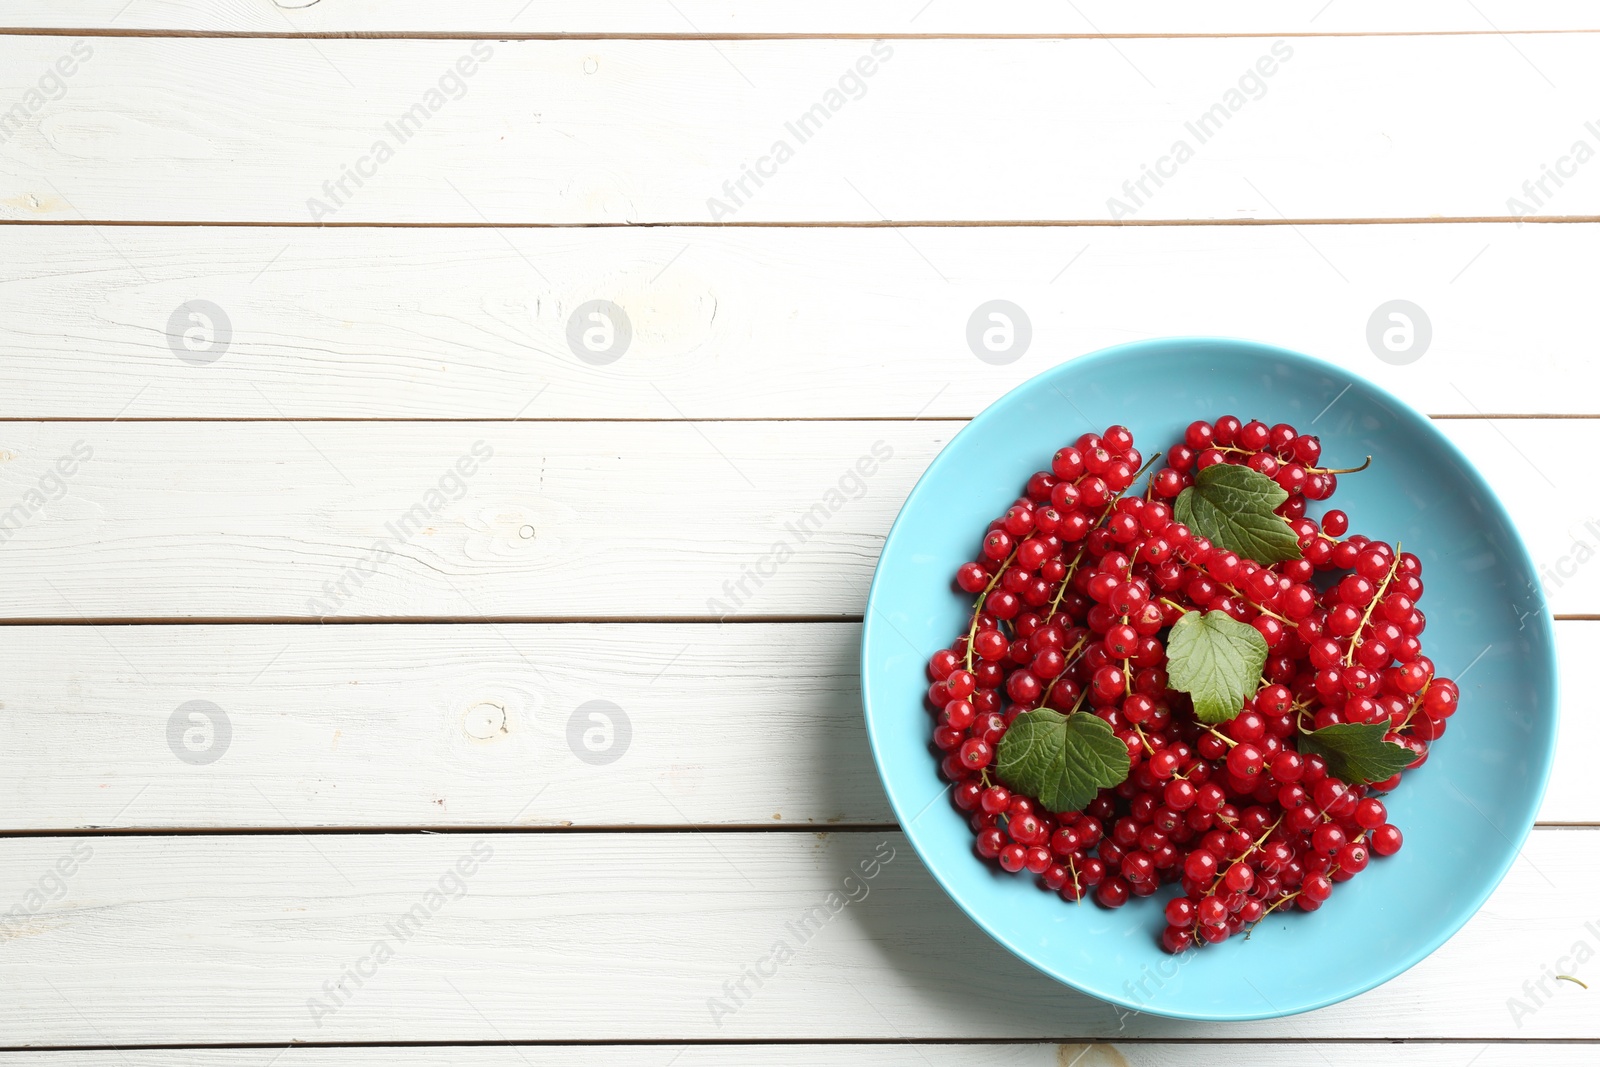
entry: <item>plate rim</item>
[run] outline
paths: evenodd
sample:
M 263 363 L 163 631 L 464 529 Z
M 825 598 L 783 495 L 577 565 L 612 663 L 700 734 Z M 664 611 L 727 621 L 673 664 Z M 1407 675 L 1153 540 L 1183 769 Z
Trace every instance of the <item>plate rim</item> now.
M 942 891 L 991 939 L 1021 961 L 1055 981 L 1101 1001 L 1140 1014 L 1200 1022 L 1242 1022 L 1287 1017 L 1326 1007 L 1364 994 L 1406 972 L 1439 949 L 1477 915 L 1520 857 L 1546 795 L 1560 732 L 1560 678 L 1552 613 L 1546 610 L 1537 613 L 1546 651 L 1540 665 L 1549 682 L 1548 716 L 1552 724 L 1545 747 L 1537 753 L 1535 801 L 1508 840 L 1510 847 L 1458 920 L 1445 924 L 1438 935 L 1347 991 L 1290 1007 L 1222 1014 L 1162 1009 L 1130 1002 L 1114 993 L 1071 980 L 1021 951 L 997 933 L 930 860 L 914 829 L 916 816 L 908 818 L 890 783 L 872 711 L 869 647 L 877 631 L 874 620 L 884 557 L 888 555 L 910 504 L 968 431 L 998 414 L 1005 402 L 1068 367 L 1112 361 L 1139 350 L 1180 348 L 1185 346 L 1226 347 L 1303 366 L 1361 384 L 1435 439 L 1510 532 L 1513 559 L 1535 583 L 1539 572 L 1516 521 L 1470 459 L 1423 414 L 1388 390 L 1345 366 L 1289 349 L 1248 339 L 1203 335 L 1152 338 L 1105 347 L 1065 359 L 1027 378 L 987 404 L 944 444 L 908 492 L 884 540 L 867 594 L 858 649 L 862 710 L 875 767 L 902 834 Z M 950 791 L 949 783 L 923 810 Z

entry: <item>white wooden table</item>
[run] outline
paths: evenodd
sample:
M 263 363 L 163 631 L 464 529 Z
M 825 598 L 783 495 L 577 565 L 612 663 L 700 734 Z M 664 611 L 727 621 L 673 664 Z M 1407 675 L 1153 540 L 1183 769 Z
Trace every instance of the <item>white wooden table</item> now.
M 1583 689 L 1600 646 L 1600 504 L 1595 503 L 1594 263 L 1600 211 L 1600 18 L 1566 0 L 1052 3 L 663 0 L 7 0 L 0 16 L 0 616 L 0 1067 L 41 1065 L 986 1064 L 1592 1064 L 1600 1037 L 1600 994 L 1551 975 L 1600 981 L 1600 804 L 1591 763 L 1600 735 Z M 1252 336 L 1342 362 L 1435 415 L 1512 507 L 1544 572 L 1567 677 L 1562 753 L 1538 830 L 1488 907 L 1430 960 L 1370 995 L 1302 1017 L 1223 1027 L 1125 1015 L 1038 976 L 982 936 L 937 889 L 899 834 L 876 781 L 860 721 L 855 648 L 863 596 L 883 536 L 909 486 L 966 417 L 1041 368 L 1110 343 L 1171 333 Z M 750 974 L 801 911 L 850 890 L 849 869 L 873 851 L 893 859 L 775 974 Z M 1021 308 L 1031 341 L 984 360 L 967 343 L 968 318 L 992 299 Z M 1368 344 L 1395 299 L 1415 305 L 1401 353 Z M 836 492 L 816 533 L 796 539 L 790 524 Z

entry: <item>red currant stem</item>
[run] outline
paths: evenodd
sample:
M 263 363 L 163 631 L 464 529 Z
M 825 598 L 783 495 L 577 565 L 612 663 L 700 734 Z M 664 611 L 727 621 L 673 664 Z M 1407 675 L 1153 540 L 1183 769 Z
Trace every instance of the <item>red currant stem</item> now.
M 1075 571 L 1087 553 L 1087 537 L 1085 541 L 1081 543 L 1077 554 L 1069 566 L 1053 599 L 1046 617 L 1047 622 L 1054 618 Z
M 1168 598 L 1163 597 L 1157 602 L 1166 604 L 1177 610 L 1186 614 L 1191 609 L 1187 609 Z
M 1372 615 L 1396 573 L 1401 559 L 1401 544 L 1397 542 L 1395 548 L 1395 558 L 1378 589 L 1369 603 L 1352 638 L 1350 646 L 1345 655 L 1345 666 L 1350 666 L 1358 646 L 1361 642 L 1361 635 L 1370 621 Z
M 1130 487 L 1137 482 L 1140 476 L 1149 471 L 1162 454 L 1161 452 L 1157 452 L 1146 460 L 1144 464 L 1135 472 L 1129 484 Z M 1126 489 L 1116 494 L 1109 502 L 1113 505 L 1127 491 Z
M 1236 746 L 1238 742 L 1217 730 L 1212 726 L 1206 726 L 1209 732 L 1225 742 L 1230 748 Z
M 1421 706 L 1425 695 L 1433 680 L 1431 677 L 1417 693 L 1411 706 L 1408 710 L 1405 718 L 1399 726 L 1395 728 L 1395 732 L 1400 732 L 1406 729 Z
M 1344 474 L 1357 473 L 1363 471 L 1369 467 L 1372 461 L 1372 456 L 1369 455 L 1360 466 L 1355 468 L 1339 469 L 1318 468 L 1310 467 L 1306 468 L 1309 473 L 1332 474 Z
M 1562 974 L 1556 976 L 1556 980 L 1565 980 L 1578 985 L 1587 990 L 1589 988 L 1586 983 L 1575 977 L 1568 975 Z
M 992 577 L 985 589 L 977 598 L 973 611 L 965 654 L 965 668 L 969 673 L 972 668 L 973 645 L 977 631 L 978 617 L 985 599 L 1000 581 L 1002 575 L 1015 557 L 1017 549 L 1014 547 Z
M 1050 680 L 1049 684 L 1044 690 L 1040 698 L 1040 707 L 1044 706 L 1057 681 L 1064 676 L 1084 650 L 1087 643 L 1087 637 L 1080 639 L 1064 657 L 1065 664 L 1060 674 Z
M 1076 903 L 1081 905 L 1085 895 L 1083 887 L 1079 883 L 1079 876 L 1073 859 L 1069 854 L 1068 859 L 1068 864 L 1072 879 L 1073 884 L 1078 895 Z
M 1088 538 L 1085 537 L 1078 555 L 1069 569 L 1053 601 L 1048 619 L 1053 617 L 1077 566 L 1087 553 Z M 1110 498 L 1098 519 L 1093 524 L 1097 529 L 1113 511 L 1116 503 L 1128 490 L 1124 489 Z M 1129 487 L 1146 471 L 1154 464 L 1162 453 L 1158 452 L 1147 460 L 1143 466 L 1135 473 Z M 1131 574 L 1132 562 L 1130 557 L 1129 573 Z
M 1118 500 L 1120 500 L 1138 479 L 1143 474 L 1155 463 L 1162 453 L 1157 452 L 1148 459 L 1134 474 L 1127 487 L 1110 497 L 1101 514 L 1095 521 L 1093 528 L 1098 528 L 1113 511 Z M 1087 547 L 1087 536 L 1083 544 Z
M 1266 908 L 1260 918 L 1251 924 L 1245 935 L 1245 940 L 1249 939 L 1254 930 L 1271 912 L 1295 899 L 1301 893 L 1300 889 L 1293 892 L 1283 895 L 1270 906 Z
M 1224 588 L 1236 596 L 1245 604 L 1260 613 L 1279 620 L 1288 626 L 1298 629 L 1299 623 L 1293 621 L 1268 609 L 1262 605 L 1256 603 L 1254 599 L 1236 587 L 1225 582 L 1217 582 Z
M 1149 470 L 1162 453 L 1157 452 L 1148 459 L 1134 474 L 1127 487 L 1110 497 L 1104 509 L 1094 524 L 1094 528 L 1098 528 L 1112 512 L 1118 500 L 1122 498 L 1143 473 Z M 1087 545 L 1087 537 L 1083 544 Z
M 1281 814 L 1243 853 L 1229 865 L 1227 869 L 1219 872 L 1212 886 L 1207 895 L 1213 894 L 1228 872 L 1240 863 L 1245 861 L 1249 856 L 1261 846 L 1282 821 L 1283 816 Z
M 1245 598 L 1246 602 L 1261 614 L 1278 620 L 1288 626 L 1298 629 L 1299 623 L 1289 619 L 1249 600 L 1249 598 Z

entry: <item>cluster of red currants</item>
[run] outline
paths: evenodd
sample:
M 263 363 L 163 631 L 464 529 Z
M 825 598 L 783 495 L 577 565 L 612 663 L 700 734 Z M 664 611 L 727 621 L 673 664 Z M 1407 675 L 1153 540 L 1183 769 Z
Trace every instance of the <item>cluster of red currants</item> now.
M 1398 852 L 1403 838 L 1376 795 L 1394 789 L 1401 775 L 1374 782 L 1340 780 L 1302 738 L 1337 723 L 1381 725 L 1383 740 L 1407 747 L 1420 766 L 1456 708 L 1459 691 L 1422 653 L 1421 565 L 1416 555 L 1354 533 L 1340 510 L 1306 518 L 1306 502 L 1330 497 L 1342 472 L 1319 467 L 1321 442 L 1288 426 L 1225 418 L 1191 424 L 1141 494 L 1128 492 L 1143 470 L 1130 430 L 1116 425 L 1061 449 L 983 537 L 979 558 L 958 568 L 955 585 L 978 598 L 967 632 L 931 658 L 929 698 L 937 716 L 932 738 L 960 810 L 969 813 L 979 855 L 1011 873 L 1026 871 L 1069 901 L 1089 896 L 1113 909 L 1175 881 L 1181 891 L 1166 905 L 1162 944 L 1170 951 L 1224 940 L 1285 905 L 1313 912 L 1376 855 Z M 1078 811 L 1056 812 L 996 781 L 994 760 L 1007 730 L 1019 715 L 1040 708 L 1093 711 L 1128 749 L 1129 776 Z M 1212 543 L 1175 520 L 1172 501 L 1208 466 L 1242 464 L 1275 481 L 1289 495 L 1276 510 L 1297 538 L 1300 557 L 1265 566 Z M 1220 612 L 1258 631 L 1268 650 L 1257 686 L 1236 716 L 1215 726 L 1198 721 L 1189 695 L 1168 687 L 1166 631 L 1190 611 Z

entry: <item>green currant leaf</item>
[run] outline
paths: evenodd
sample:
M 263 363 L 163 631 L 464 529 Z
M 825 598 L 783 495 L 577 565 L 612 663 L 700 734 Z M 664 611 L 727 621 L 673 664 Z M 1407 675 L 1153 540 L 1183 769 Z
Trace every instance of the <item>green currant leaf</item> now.
M 1401 771 L 1417 757 L 1407 746 L 1383 740 L 1388 728 L 1385 723 L 1366 724 L 1344 723 L 1327 726 L 1298 736 L 1298 749 L 1303 754 L 1321 756 L 1327 763 L 1330 774 L 1350 784 L 1363 785 L 1386 779 Z
M 1018 716 L 1000 740 L 996 770 L 1001 781 L 1014 791 L 1034 796 L 1053 813 L 1083 810 L 1102 789 L 1117 785 L 1127 778 L 1131 766 L 1127 748 L 1105 721 L 1090 712 L 1080 711 L 1067 716 L 1051 709 L 1041 707 Z
M 1265 566 L 1302 557 L 1297 538 L 1287 521 L 1272 510 L 1286 501 L 1288 493 L 1273 480 L 1246 466 L 1219 463 L 1198 472 L 1194 485 L 1183 490 L 1173 504 L 1176 519 L 1211 542 Z
M 1247 697 L 1256 691 L 1268 651 L 1266 641 L 1254 627 L 1237 621 L 1222 611 L 1212 611 L 1202 616 L 1199 611 L 1189 611 L 1171 629 L 1167 644 L 1169 687 L 1189 693 L 1193 699 L 1196 718 L 1205 723 L 1227 722 L 1239 714 Z

